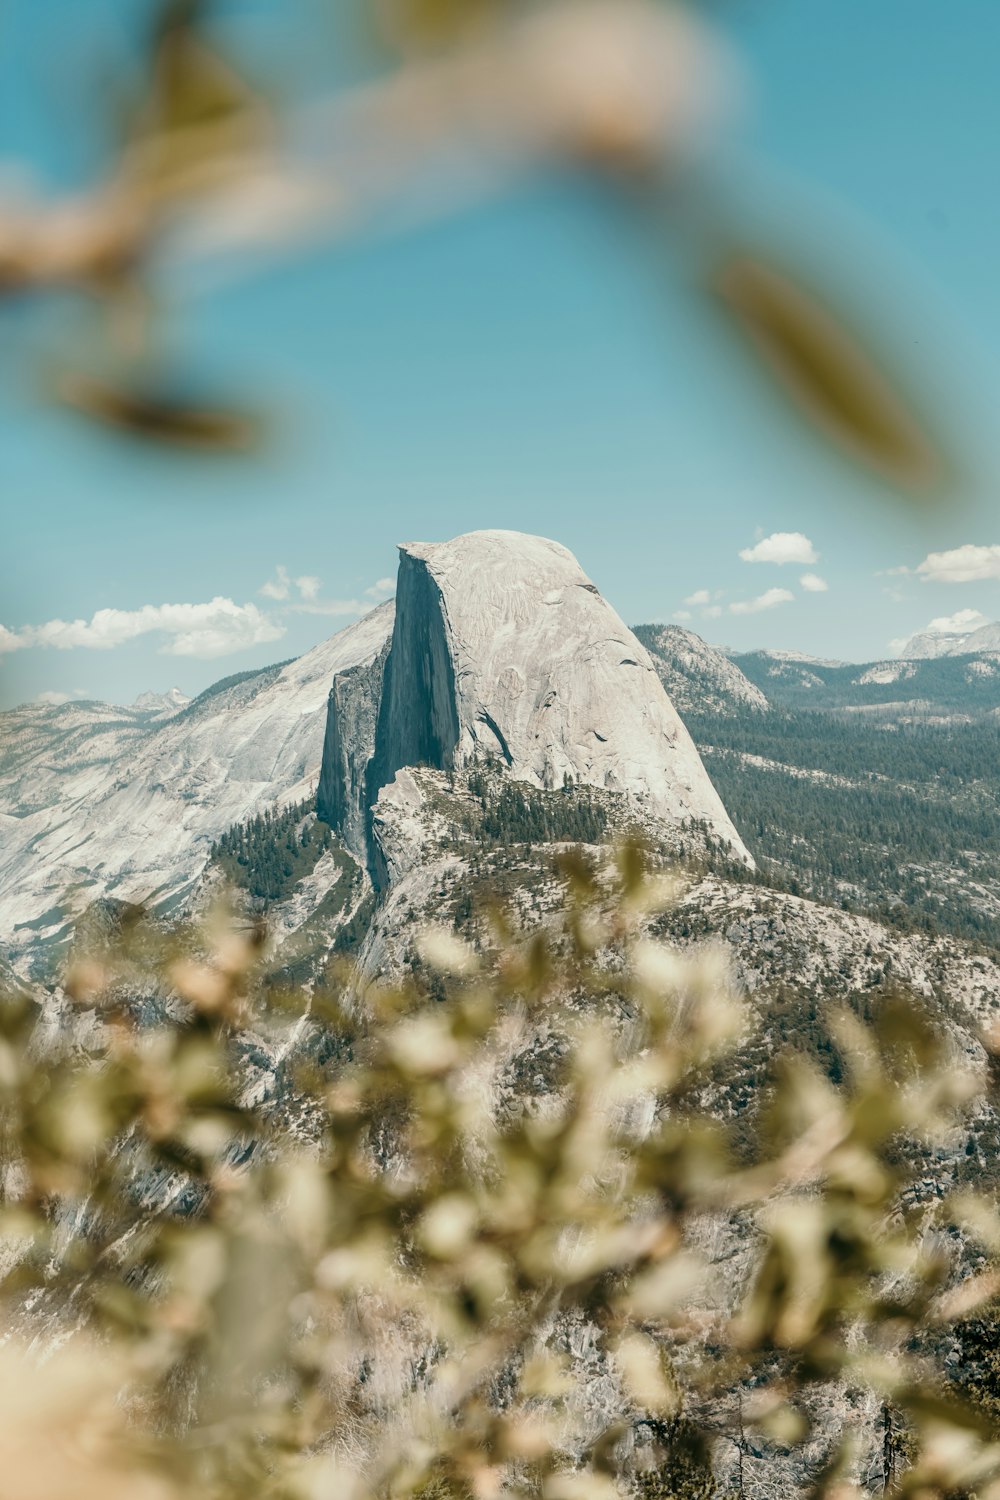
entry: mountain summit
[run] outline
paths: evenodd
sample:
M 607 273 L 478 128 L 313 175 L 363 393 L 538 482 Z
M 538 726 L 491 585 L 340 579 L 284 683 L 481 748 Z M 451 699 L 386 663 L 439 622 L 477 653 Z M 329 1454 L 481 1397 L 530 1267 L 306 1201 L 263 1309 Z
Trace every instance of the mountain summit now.
M 370 824 L 379 795 L 406 766 L 455 770 L 487 757 L 503 765 L 511 777 L 549 791 L 572 783 L 627 794 L 639 810 L 671 824 L 699 821 L 744 861 L 747 854 L 659 677 L 647 651 L 602 596 L 567 549 L 551 540 L 510 531 L 472 532 L 445 543 L 401 545 L 395 621 L 389 646 L 372 662 L 351 668 L 333 681 L 318 807 L 357 854 L 371 861 Z
M 163 693 L 147 691 L 137 697 L 132 705 L 133 709 L 141 713 L 150 715 L 158 719 L 166 719 L 190 704 L 191 699 L 176 686 Z
M 986 623 L 973 630 L 943 632 L 930 630 L 916 633 L 899 649 L 899 657 L 906 660 L 937 659 L 948 656 L 963 656 L 984 653 L 991 654 L 1000 652 L 1000 622 Z
M 750 860 L 645 649 L 601 596 L 568 551 L 551 540 L 492 530 L 437 544 L 407 544 L 400 549 L 398 605 L 388 602 L 295 661 L 230 676 L 183 705 L 180 694 L 122 709 L 96 704 L 24 709 L 4 715 L 0 779 L 0 938 L 18 962 L 70 938 L 78 911 L 98 897 L 147 904 L 156 911 L 179 910 L 195 898 L 215 845 L 232 827 L 291 808 L 308 809 L 310 800 L 377 885 L 384 886 L 388 860 L 381 844 L 413 771 L 458 772 L 478 761 L 494 761 L 501 776 L 547 794 L 569 784 L 623 795 L 623 814 L 651 827 L 696 822 L 748 864 Z M 425 857 L 414 834 L 415 859 Z

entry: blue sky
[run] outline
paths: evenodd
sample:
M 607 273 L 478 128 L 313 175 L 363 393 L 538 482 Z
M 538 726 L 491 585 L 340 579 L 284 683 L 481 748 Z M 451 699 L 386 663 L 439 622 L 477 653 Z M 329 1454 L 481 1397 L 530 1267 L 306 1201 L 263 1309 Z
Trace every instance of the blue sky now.
M 583 176 L 549 172 L 447 218 L 345 244 L 315 246 L 219 286 L 179 276 L 170 282 L 169 354 L 177 367 L 272 410 L 272 442 L 254 458 L 193 458 L 117 441 L 39 398 L 45 353 L 56 356 L 70 326 L 67 307 L 5 309 L 0 374 L 0 477 L 6 543 L 0 563 L 0 621 L 23 645 L 0 656 L 0 707 L 54 693 L 128 701 L 145 688 L 199 690 L 217 677 L 305 650 L 384 592 L 398 542 L 495 525 L 542 532 L 564 542 L 630 623 L 688 615 L 693 629 L 734 647 L 777 646 L 860 660 L 887 653 L 890 641 L 962 610 L 1000 617 L 1000 524 L 995 497 L 1000 451 L 989 421 L 1000 394 L 1000 94 L 1000 9 L 981 0 L 753 0 L 708 8 L 744 66 L 750 88 L 713 170 L 754 222 L 779 226 L 801 260 L 826 272 L 864 321 L 876 310 L 894 331 L 897 356 L 947 407 L 969 459 L 966 479 L 949 504 L 916 510 L 815 443 L 681 282 L 670 255 Z M 125 53 L 124 14 L 142 14 L 140 0 L 17 0 L 0 18 L 0 162 L 27 161 L 52 191 L 77 185 L 94 169 L 93 80 Z M 251 55 L 265 56 L 286 88 L 321 88 L 347 63 L 331 0 L 298 0 L 281 8 L 256 0 L 243 39 Z M 927 565 L 927 557 L 973 546 L 982 550 Z M 753 550 L 775 532 L 805 539 Z

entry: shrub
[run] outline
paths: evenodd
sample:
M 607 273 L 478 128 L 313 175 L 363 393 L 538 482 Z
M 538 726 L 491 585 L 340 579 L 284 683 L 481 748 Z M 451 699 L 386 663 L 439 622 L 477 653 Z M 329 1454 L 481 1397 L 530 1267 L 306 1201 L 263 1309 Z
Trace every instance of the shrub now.
M 807 1060 L 790 1056 L 770 1100 L 766 1150 L 749 1163 L 732 1160 L 724 1127 L 692 1103 L 691 1082 L 747 1039 L 747 1018 L 712 953 L 682 954 L 645 936 L 648 918 L 673 892 L 626 848 L 611 873 L 568 859 L 562 924 L 522 934 L 497 926 L 495 948 L 477 952 L 446 928 L 423 934 L 420 966 L 442 998 L 432 1005 L 418 982 L 357 995 L 353 984 L 308 996 L 258 985 L 267 950 L 263 929 L 237 931 L 215 914 L 196 928 L 162 929 L 133 912 L 66 976 L 77 1018 L 55 1029 L 34 999 L 12 995 L 0 1009 L 0 1117 L 3 1137 L 2 1292 L 8 1328 L 59 1352 L 42 1371 L 26 1348 L 7 1355 L 48 1392 L 38 1454 L 66 1417 L 78 1432 L 81 1357 L 128 1418 L 108 1450 L 82 1442 L 97 1493 L 115 1493 L 111 1470 L 142 1497 L 494 1497 L 596 1500 L 707 1494 L 706 1455 L 738 1393 L 739 1442 L 788 1449 L 808 1437 L 808 1395 L 840 1383 L 874 1392 L 907 1435 L 908 1470 L 882 1477 L 925 1497 L 997 1484 L 1000 1456 L 976 1407 L 948 1395 L 933 1352 L 951 1321 L 990 1304 L 998 1279 L 988 1268 L 957 1284 L 950 1261 L 900 1213 L 900 1138 L 949 1129 L 979 1086 L 927 1043 L 928 1027 L 895 1008 L 868 1026 L 843 1013 L 828 1022 L 844 1063 L 841 1088 Z M 1000 1248 L 996 1212 L 969 1196 L 934 1209 L 940 1225 Z M 704 1247 L 710 1233 L 731 1234 L 750 1257 L 743 1284 L 721 1279 Z M 840 1495 L 860 1463 L 848 1429 L 816 1478 L 819 1492 Z M 558 1065 L 520 1067 L 538 1037 Z M 0 1449 L 15 1439 L 0 1411 Z

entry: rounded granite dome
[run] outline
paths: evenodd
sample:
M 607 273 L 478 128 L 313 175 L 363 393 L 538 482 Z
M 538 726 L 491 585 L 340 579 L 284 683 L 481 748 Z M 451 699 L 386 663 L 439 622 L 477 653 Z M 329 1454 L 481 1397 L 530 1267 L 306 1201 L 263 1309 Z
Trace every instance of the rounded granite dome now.
M 408 542 L 400 547 L 397 611 L 365 781 L 354 790 L 369 806 L 400 769 L 409 766 L 459 767 L 487 755 L 501 759 L 513 777 L 551 790 L 571 781 L 629 795 L 645 812 L 671 822 L 701 820 L 742 859 L 750 860 L 647 653 L 565 547 L 548 539 L 513 531 L 489 530 L 469 533 L 443 543 Z

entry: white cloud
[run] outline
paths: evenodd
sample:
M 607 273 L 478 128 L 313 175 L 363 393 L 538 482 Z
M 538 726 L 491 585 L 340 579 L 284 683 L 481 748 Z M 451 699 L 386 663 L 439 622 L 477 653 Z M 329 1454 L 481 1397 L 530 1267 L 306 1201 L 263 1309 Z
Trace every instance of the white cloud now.
M 708 605 L 711 601 L 711 592 L 707 589 L 698 589 L 691 595 L 684 599 L 683 603 L 687 606 L 699 606 Z
M 707 619 L 714 619 L 720 617 L 723 612 L 722 606 L 716 604 L 705 608 L 702 612 L 702 618 Z
M 932 620 L 925 628 L 925 633 L 936 634 L 968 634 L 990 623 L 988 617 L 976 609 L 967 608 L 958 611 L 950 616 L 938 617 Z
M 189 624 L 179 631 L 171 620 L 172 639 L 160 649 L 165 654 L 211 659 L 235 653 L 254 645 L 276 641 L 285 635 L 286 627 L 258 610 L 253 604 L 238 606 L 228 599 L 217 598 L 208 605 L 172 607 L 190 610 Z
M 316 575 L 304 575 L 291 579 L 286 565 L 278 564 L 275 571 L 275 576 L 264 583 L 258 591 L 260 595 L 268 599 L 280 602 L 286 601 L 291 597 L 293 584 L 302 599 L 309 602 L 317 598 L 322 582 Z
M 17 633 L 11 631 L 4 626 L 0 624 L 0 655 L 11 653 L 25 647 L 28 643 Z
M 758 563 L 812 565 L 819 561 L 819 556 L 808 538 L 800 532 L 776 532 L 757 542 L 754 546 L 742 549 L 739 554 L 741 560 L 751 563 Z
M 680 609 L 674 612 L 673 619 L 677 621 L 684 622 L 691 621 L 693 617 L 691 611 L 684 609 Z
M 752 614 L 768 610 L 793 600 L 795 596 L 787 588 L 773 587 L 754 599 L 747 601 L 736 601 L 730 604 L 729 608 L 731 613 L 741 615 Z
M 85 689 L 76 689 L 71 692 L 56 690 L 48 690 L 40 692 L 33 701 L 33 705 L 44 706 L 62 706 L 71 702 L 84 700 L 91 696 Z
M 941 552 L 931 553 L 918 565 L 916 572 L 926 581 L 957 583 L 995 579 L 1000 579 L 1000 544 L 988 545 L 965 544 L 957 548 Z
M 806 573 L 800 577 L 800 585 L 806 592 L 819 593 L 823 593 L 828 591 L 828 585 L 824 579 L 813 573 Z
M 99 610 L 87 621 L 80 619 L 71 622 L 55 619 L 38 626 L 27 626 L 16 632 L 4 630 L 0 645 L 6 650 L 30 647 L 49 647 L 62 650 L 83 649 L 109 650 L 148 634 L 162 634 L 168 639 L 160 649 L 165 654 L 209 659 L 234 653 L 250 646 L 281 639 L 286 629 L 251 603 L 239 606 L 230 599 L 218 596 L 208 603 L 146 605 L 137 610 L 127 611 L 110 608 Z M 7 645 L 5 638 L 13 638 L 17 646 Z
M 320 580 L 309 577 L 294 580 L 302 596 L 302 601 L 288 606 L 294 612 L 330 616 L 362 615 L 371 610 L 375 604 L 391 596 L 395 590 L 395 579 L 390 577 L 382 578 L 365 590 L 362 598 L 323 600 L 318 597 Z
M 268 613 L 254 603 L 238 604 L 228 597 L 218 596 L 206 603 L 145 605 L 133 611 L 107 608 L 96 611 L 89 620 L 54 620 L 13 630 L 0 624 L 0 655 L 28 648 L 110 650 L 146 635 L 166 637 L 159 647 L 161 654 L 208 659 L 220 657 L 281 639 L 288 631 L 280 618 L 286 611 L 332 617 L 359 616 L 373 608 L 373 600 L 392 592 L 394 579 L 381 579 L 365 592 L 365 598 L 320 600 L 321 579 L 309 574 L 292 579 L 284 565 L 278 565 L 274 575 L 259 590 L 260 595 L 285 605 L 284 610 Z M 293 585 L 300 598 L 291 603 Z
M 264 583 L 258 591 L 261 596 L 277 601 L 282 601 L 288 599 L 290 592 L 290 579 L 287 569 L 284 565 L 279 564 L 276 569 L 276 574 L 275 578 Z

